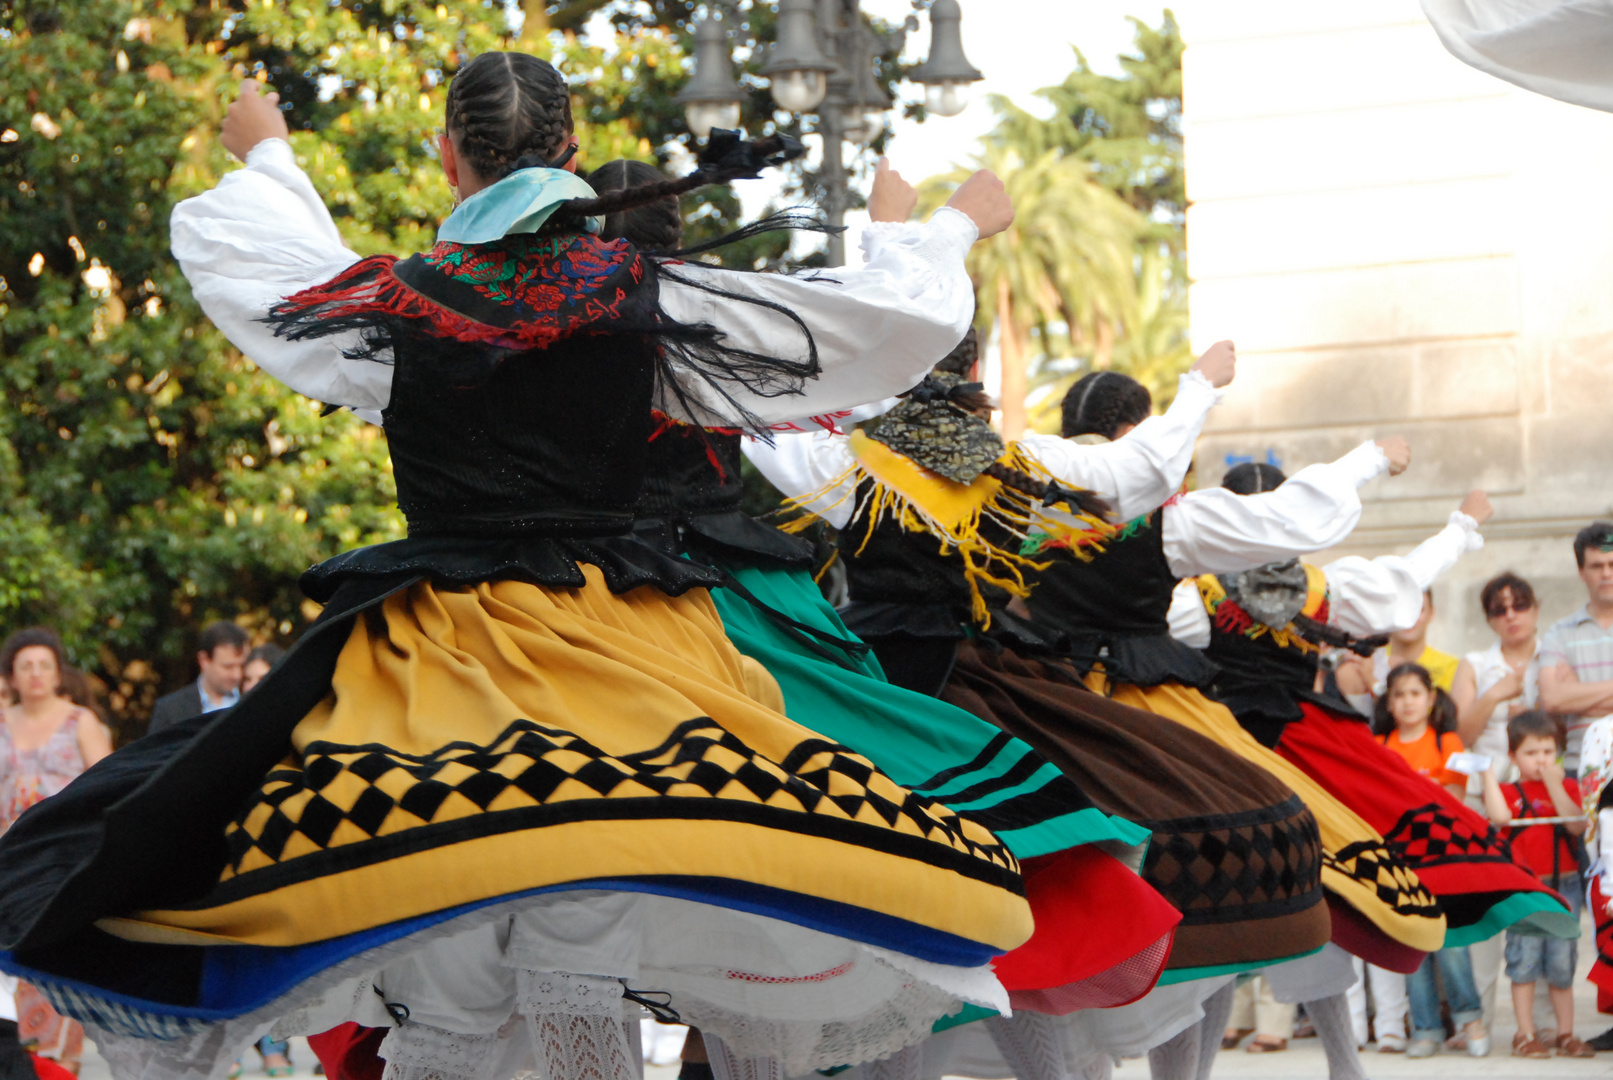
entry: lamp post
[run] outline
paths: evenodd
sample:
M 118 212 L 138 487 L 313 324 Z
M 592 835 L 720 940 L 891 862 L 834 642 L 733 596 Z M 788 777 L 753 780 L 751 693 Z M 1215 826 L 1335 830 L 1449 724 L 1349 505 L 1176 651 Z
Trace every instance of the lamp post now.
M 877 58 L 900 54 L 907 33 L 918 29 L 918 19 L 909 15 L 903 28 L 890 35 L 878 35 L 863 23 L 859 0 L 779 0 L 776 40 L 760 73 L 769 79 L 776 106 L 799 116 L 814 115 L 814 128 L 822 139 L 823 212 L 830 226 L 842 226 L 849 193 L 843 142 L 865 146 L 878 137 L 893 102 L 874 72 Z M 744 94 L 734 82 L 726 38 L 717 8 L 727 0 L 712 0 L 707 14 L 695 27 L 695 75 L 676 99 L 685 105 L 688 128 L 701 139 L 714 127 L 738 127 L 738 106 Z M 941 116 L 958 115 L 967 104 L 969 84 L 984 77 L 963 56 L 959 0 L 912 0 L 915 11 L 928 9 L 932 27 L 930 55 L 909 76 L 925 88 L 926 110 Z M 837 232 L 828 238 L 826 255 L 829 266 L 844 264 L 844 240 Z

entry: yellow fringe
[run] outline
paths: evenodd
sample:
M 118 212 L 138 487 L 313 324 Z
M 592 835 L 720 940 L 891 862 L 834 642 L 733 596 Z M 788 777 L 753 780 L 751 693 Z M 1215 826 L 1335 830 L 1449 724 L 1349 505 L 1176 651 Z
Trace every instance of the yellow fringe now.
M 785 501 L 782 510 L 802 513 L 779 526 L 787 532 L 800 532 L 818 518 L 808 505 L 845 485 L 848 493 L 823 509 L 831 509 L 856 496 L 853 520 L 866 520 L 866 532 L 855 554 L 863 553 L 877 525 L 889 517 L 909 532 L 930 534 L 937 541 L 939 555 L 959 554 L 971 595 L 971 619 L 982 628 L 990 628 L 990 612 L 980 589 L 991 584 L 1021 598 L 1029 596 L 1032 586 L 1025 581 L 1026 572 L 1044 570 L 1050 563 L 1034 561 L 1016 550 L 1034 533 L 1050 536 L 1081 559 L 1089 559 L 1115 529 L 1091 514 L 1051 516 L 1036 499 L 985 474 L 966 485 L 944 478 L 858 431 L 848 436 L 857 463 L 818 491 Z M 1016 444 L 999 461 L 1047 483 L 1054 477 Z M 1007 535 L 1011 548 L 980 535 L 983 524 Z

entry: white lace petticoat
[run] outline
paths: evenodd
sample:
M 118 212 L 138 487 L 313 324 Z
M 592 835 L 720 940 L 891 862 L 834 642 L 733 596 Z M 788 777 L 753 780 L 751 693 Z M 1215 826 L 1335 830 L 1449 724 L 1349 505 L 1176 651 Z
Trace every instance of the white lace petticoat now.
M 969 1003 L 1008 1012 L 1007 995 L 988 968 L 937 964 L 753 913 L 646 893 L 588 890 L 528 898 L 472 912 L 326 969 L 252 1013 L 197 1028 L 174 1039 L 154 1039 L 92 1022 L 86 1024 L 117 1080 L 220 1080 L 240 1054 L 260 1037 L 316 1034 L 348 1021 L 390 1029 L 380 1052 L 387 1062 L 386 1080 L 505 1080 L 535 1070 L 547 1080 L 636 1080 L 639 1071 L 631 1033 L 643 1010 L 623 998 L 624 988 L 670 1006 L 682 1021 L 702 1029 L 735 1080 L 758 1074 L 800 1076 L 818 1069 L 875 1060 L 922 1041 L 935 1021 Z

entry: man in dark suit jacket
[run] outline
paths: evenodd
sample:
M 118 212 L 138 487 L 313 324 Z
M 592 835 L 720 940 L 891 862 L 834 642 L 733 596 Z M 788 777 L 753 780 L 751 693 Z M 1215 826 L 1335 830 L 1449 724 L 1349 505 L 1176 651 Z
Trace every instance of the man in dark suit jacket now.
M 196 681 L 157 700 L 148 729 L 152 733 L 192 717 L 234 705 L 239 698 L 244 665 L 250 641 L 246 631 L 233 623 L 221 621 L 206 626 L 198 641 L 197 662 L 201 672 Z

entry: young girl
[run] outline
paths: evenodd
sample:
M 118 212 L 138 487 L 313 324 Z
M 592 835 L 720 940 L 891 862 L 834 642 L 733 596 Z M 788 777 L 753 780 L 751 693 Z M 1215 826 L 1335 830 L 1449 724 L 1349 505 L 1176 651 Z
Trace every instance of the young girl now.
M 387 1076 L 461 1080 L 537 1069 L 551 1080 L 625 1080 L 636 1072 L 621 1020 L 643 1002 L 700 1027 L 739 1058 L 771 1058 L 785 1075 L 884 1056 L 916 1040 L 963 1002 L 1007 1008 L 988 961 L 1028 939 L 1032 925 L 1015 859 L 987 829 L 900 787 L 858 755 L 793 723 L 758 699 L 707 593 L 717 577 L 632 538 L 654 408 L 712 425 L 757 425 L 844 408 L 906 389 L 964 334 L 973 306 L 964 253 L 1013 218 L 1000 182 L 982 173 L 928 222 L 881 235 L 867 267 L 814 281 L 669 263 L 597 237 L 595 217 L 754 172 L 781 149 L 713 138 L 694 176 L 599 197 L 575 175 L 568 84 L 552 66 L 525 54 L 485 53 L 461 67 L 448 89 L 442 166 L 462 201 L 426 254 L 357 258 L 294 158 L 282 113 L 249 82 L 224 124 L 223 143 L 247 165 L 174 211 L 174 250 L 206 313 L 255 362 L 313 400 L 377 413 L 384 422 L 409 538 L 340 555 L 303 579 L 325 613 L 280 666 L 237 706 L 138 741 L 23 817 L 0 844 L 0 949 L 0 967 L 57 987 L 123 1077 L 220 1075 L 258 1037 L 323 1031 L 346 1021 L 386 1028 Z
M 1448 758 L 1464 749 L 1456 730 L 1457 710 L 1450 696 L 1434 684 L 1431 673 L 1419 664 L 1407 663 L 1396 666 L 1387 676 L 1385 691 L 1375 703 L 1373 733 L 1383 745 L 1405 760 L 1414 771 L 1438 783 L 1460 799 L 1466 795 L 1467 777 L 1447 767 Z

